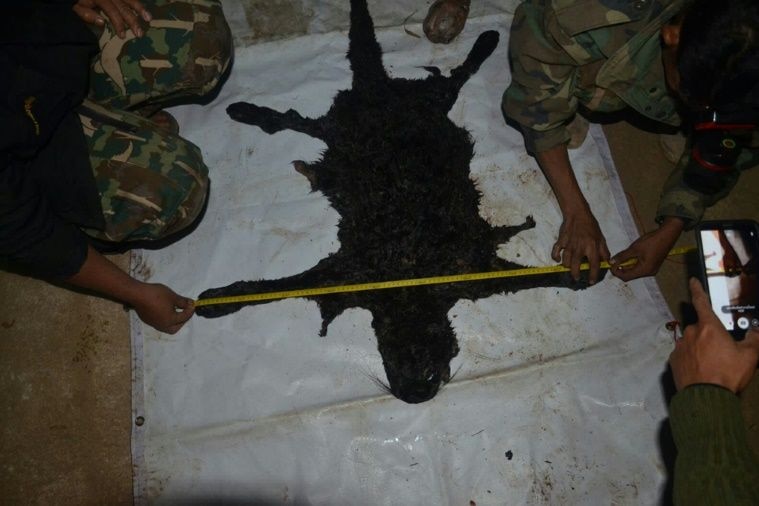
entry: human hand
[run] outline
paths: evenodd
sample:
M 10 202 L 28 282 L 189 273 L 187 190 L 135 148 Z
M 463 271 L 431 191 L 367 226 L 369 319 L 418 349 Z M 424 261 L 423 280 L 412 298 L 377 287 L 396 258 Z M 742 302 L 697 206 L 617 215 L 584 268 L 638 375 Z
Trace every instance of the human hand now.
M 677 240 L 684 226 L 684 222 L 678 218 L 667 218 L 657 230 L 645 234 L 632 243 L 628 248 L 614 256 L 610 261 L 612 274 L 625 281 L 656 274 L 674 244 Z M 632 259 L 637 261 L 631 265 L 621 265 Z
M 585 258 L 589 264 L 590 269 L 589 276 L 589 284 L 593 284 L 598 280 L 600 268 L 600 262 L 608 259 L 610 255 L 603 235 L 596 219 L 588 209 L 578 213 L 565 215 L 564 220 L 559 231 L 559 237 L 553 247 L 551 255 L 554 260 L 569 268 L 572 278 L 576 281 L 580 279 L 580 266 Z
M 682 338 L 676 341 L 675 348 L 671 354 L 669 360 L 677 390 L 681 390 L 689 385 L 702 383 L 718 385 L 726 388 L 737 394 L 746 387 L 756 371 L 759 360 L 759 330 L 752 329 L 747 332 L 743 341 L 735 341 L 726 330 L 711 308 L 708 296 L 698 280 L 691 278 L 689 283 L 692 296 L 692 301 L 698 316 L 698 322 L 685 328 Z
M 139 0 L 78 0 L 73 9 L 78 16 L 87 23 L 102 26 L 106 23 L 103 14 L 109 19 L 114 30 L 118 37 L 124 39 L 126 35 L 125 31 L 128 26 L 137 38 L 145 34 L 140 24 L 140 18 L 149 23 L 152 17 Z
M 160 331 L 171 334 L 175 334 L 194 313 L 193 300 L 179 295 L 163 284 L 144 283 L 139 292 L 138 298 L 131 303 L 142 321 Z
M 423 23 L 423 30 L 428 39 L 434 43 L 450 43 L 462 30 L 469 14 L 470 0 L 436 0 L 430 7 Z

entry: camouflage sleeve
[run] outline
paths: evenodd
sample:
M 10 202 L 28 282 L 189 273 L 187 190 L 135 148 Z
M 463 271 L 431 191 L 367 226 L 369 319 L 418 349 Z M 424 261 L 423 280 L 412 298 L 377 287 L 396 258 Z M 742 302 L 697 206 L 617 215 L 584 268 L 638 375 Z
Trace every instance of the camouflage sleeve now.
M 689 386 L 676 394 L 670 403 L 670 416 L 669 420 L 677 450 L 674 472 L 673 501 L 675 505 L 707 504 L 712 505 L 759 505 L 759 463 L 748 442 L 746 426 L 741 415 L 741 404 L 738 396 L 718 385 L 698 384 Z
M 547 8 L 528 1 L 519 6 L 515 13 L 510 35 L 509 55 L 511 63 L 512 81 L 503 96 L 502 107 L 505 116 L 521 126 L 527 150 L 533 153 L 544 151 L 570 140 L 565 125 L 574 115 L 577 109 L 577 100 L 573 93 L 579 70 L 579 63 L 572 59 L 562 45 L 572 42 L 554 23 L 549 21 L 554 15 L 546 12 Z M 547 29 L 552 24 L 555 29 Z
M 656 222 L 661 223 L 667 216 L 675 216 L 685 220 L 687 229 L 694 227 L 702 218 L 705 210 L 729 194 L 738 181 L 740 172 L 759 165 L 759 149 L 745 149 L 737 163 L 739 170 L 726 177 L 726 183 L 724 189 L 713 195 L 703 194 L 689 187 L 684 180 L 684 170 L 690 159 L 689 153 L 683 155 L 674 170 L 670 175 L 663 188 L 656 215 Z

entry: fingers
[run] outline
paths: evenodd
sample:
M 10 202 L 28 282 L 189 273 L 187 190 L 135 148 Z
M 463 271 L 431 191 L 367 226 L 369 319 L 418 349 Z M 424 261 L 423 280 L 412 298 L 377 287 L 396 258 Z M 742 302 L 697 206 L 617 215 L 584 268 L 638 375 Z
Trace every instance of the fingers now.
M 98 2 L 98 6 L 103 13 L 108 19 L 118 37 L 123 39 L 125 36 L 125 25 L 120 10 L 112 0 L 102 0 Z
M 625 282 L 636 278 L 638 273 L 636 267 L 641 264 L 638 257 L 638 252 L 631 247 L 615 255 L 610 261 L 612 274 Z M 632 260 L 636 261 L 629 264 L 627 263 Z
M 676 341 L 676 345 L 679 343 L 683 342 L 683 343 L 695 337 L 698 332 L 698 328 L 696 324 L 692 324 L 687 326 L 683 329 L 682 338 Z
M 115 32 L 119 38 L 126 38 L 126 28 L 131 29 L 135 36 L 140 37 L 145 33 L 140 24 L 140 15 L 146 22 L 153 18 L 150 14 L 138 0 L 93 0 L 97 6 L 109 20 Z
M 620 279 L 625 282 L 630 281 L 646 275 L 641 268 L 636 264 L 624 267 L 618 267 L 612 270 L 612 274 Z
M 194 307 L 194 303 L 193 299 L 177 295 L 174 303 L 177 308 L 183 309 L 192 308 Z
M 691 294 L 691 300 L 698 317 L 698 322 L 689 326 L 684 329 L 682 340 L 707 338 L 710 340 L 733 342 L 731 337 L 727 332 L 719 319 L 712 310 L 708 294 L 706 293 L 701 284 L 696 278 L 690 278 L 689 283 Z
M 551 252 L 551 257 L 555 262 L 560 263 L 562 262 L 562 258 L 561 251 L 565 248 L 565 244 L 559 239 L 554 245 Z
M 612 269 L 612 274 L 625 281 L 656 274 L 667 255 L 671 246 L 677 238 L 679 231 L 672 238 L 668 234 L 668 229 L 659 228 L 659 230 L 645 234 L 632 243 L 627 249 L 616 255 L 611 259 Z
M 601 261 L 608 259 L 609 253 L 605 243 L 600 244 L 598 248 L 594 245 L 586 245 L 584 249 L 580 251 L 577 250 L 578 247 L 567 247 L 561 239 L 553 246 L 551 254 L 552 259 L 570 270 L 571 277 L 577 282 L 580 278 L 583 261 L 587 260 L 589 267 L 589 284 L 595 284 L 599 278 L 601 267 Z
M 142 17 L 145 22 L 149 22 L 152 20 L 152 16 L 150 13 L 139 0 L 124 0 L 131 8 L 137 14 Z
M 573 249 L 567 247 L 561 250 L 560 257 L 561 264 L 565 267 L 569 269 L 570 275 L 574 281 L 578 281 L 580 279 L 581 263 L 582 256 L 576 255 Z
M 739 347 L 744 348 L 753 352 L 755 357 L 755 362 L 759 356 L 759 329 L 755 328 L 751 328 L 746 332 L 744 340 L 739 342 L 738 345 Z
M 188 320 L 193 316 L 195 308 L 193 300 L 185 297 L 178 296 L 174 302 L 174 313 L 172 316 L 172 322 L 166 327 L 165 332 L 172 334 L 177 333 Z
M 638 278 L 655 275 L 658 269 L 658 265 L 654 267 L 650 258 L 644 253 L 639 253 L 637 249 L 629 249 L 619 254 L 612 259 L 612 274 L 620 279 L 624 281 L 630 281 Z
M 577 281 L 580 277 L 580 265 L 582 257 L 575 254 L 575 247 L 570 244 L 563 226 L 559 233 L 559 237 L 552 249 L 551 256 L 553 260 L 560 263 L 565 267 L 570 269 L 570 274 L 573 280 Z
M 559 262 L 570 271 L 570 275 L 575 281 L 579 281 L 583 262 L 587 261 L 589 265 L 589 271 L 588 280 L 590 284 L 596 283 L 600 276 L 601 261 L 609 258 L 609 251 L 604 237 L 594 217 L 589 212 L 565 216 L 559 231 L 558 238 L 551 251 L 551 256 L 554 261 Z
M 600 253 L 595 249 L 591 249 L 587 252 L 587 256 L 590 270 L 589 275 L 589 284 L 594 285 L 597 281 L 599 276 L 600 270 Z
M 566 241 L 561 233 L 559 239 L 554 245 L 551 254 L 552 259 L 557 262 L 562 264 L 564 267 L 569 268 L 572 279 L 576 281 L 579 280 L 580 272 L 580 264 L 579 259 L 573 261 L 574 256 L 572 248 L 568 248 Z
M 704 290 L 699 280 L 693 277 L 689 281 L 689 286 L 693 305 L 697 313 L 699 322 L 717 321 L 719 323 L 717 316 L 713 312 L 708 294 Z
M 121 31 L 117 32 L 120 38 L 125 38 L 125 25 L 128 26 L 137 37 L 140 37 L 144 34 L 138 17 L 128 5 L 118 0 L 114 1 L 121 16 Z
M 104 18 L 97 13 L 94 9 L 77 4 L 73 6 L 74 12 L 84 21 L 89 24 L 95 24 L 93 25 L 103 26 L 105 22 Z
M 177 323 L 181 322 L 182 323 L 186 322 L 194 313 L 194 309 L 195 309 L 193 300 L 185 297 L 180 297 L 175 303 L 175 308 L 179 309 L 179 311 L 176 311 Z
M 637 253 L 632 248 L 628 248 L 612 257 L 609 262 L 613 267 L 614 270 L 624 270 L 623 264 L 632 259 L 637 259 Z
M 680 390 L 692 384 L 707 383 L 722 386 L 735 393 L 742 391 L 754 376 L 759 358 L 759 330 L 753 329 L 746 333 L 745 340 L 738 342 L 734 341 L 711 309 L 708 295 L 698 280 L 692 277 L 689 281 L 692 297 L 692 302 L 698 314 L 698 322 L 685 328 L 682 339 L 675 342 L 675 348 L 670 356 L 670 364 L 677 389 Z
M 564 250 L 563 255 L 563 262 L 565 267 L 569 266 L 571 278 L 578 282 L 580 278 L 581 264 L 582 257 L 572 250 Z

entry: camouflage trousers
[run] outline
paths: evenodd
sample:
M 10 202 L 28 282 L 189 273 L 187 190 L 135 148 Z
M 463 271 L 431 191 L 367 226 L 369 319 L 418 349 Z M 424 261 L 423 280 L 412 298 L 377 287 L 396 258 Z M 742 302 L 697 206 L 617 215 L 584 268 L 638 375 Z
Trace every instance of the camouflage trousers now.
M 216 87 L 229 64 L 232 52 L 230 32 L 218 0 L 149 0 L 142 2 L 153 16 L 142 37 L 136 38 L 130 29 L 121 40 L 108 24 L 99 34 L 100 52 L 91 64 L 89 97 L 78 112 L 89 148 L 90 159 L 100 197 L 106 225 L 104 230 L 84 230 L 93 238 L 109 241 L 153 240 L 169 236 L 191 224 L 203 208 L 209 187 L 208 170 L 197 146 L 151 121 L 148 117 L 166 104 L 191 101 L 206 95 Z

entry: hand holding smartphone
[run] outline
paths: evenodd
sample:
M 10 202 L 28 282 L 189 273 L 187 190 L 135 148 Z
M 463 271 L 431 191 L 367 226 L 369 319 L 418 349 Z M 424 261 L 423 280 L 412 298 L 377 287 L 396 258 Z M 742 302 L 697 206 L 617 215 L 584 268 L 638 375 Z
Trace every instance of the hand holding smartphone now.
M 758 281 L 759 263 L 759 223 L 748 220 L 703 221 L 696 230 L 701 270 L 702 283 L 709 295 L 712 309 L 735 340 L 742 340 L 750 327 L 759 328 L 759 285 Z

